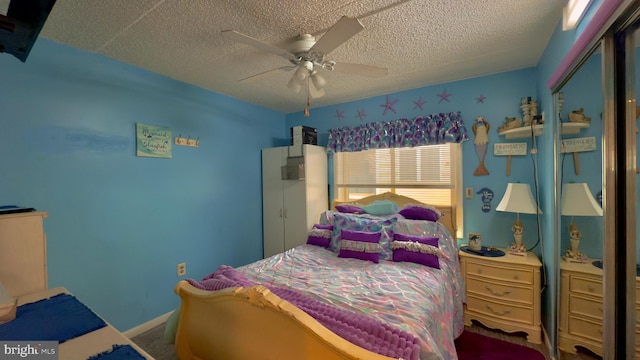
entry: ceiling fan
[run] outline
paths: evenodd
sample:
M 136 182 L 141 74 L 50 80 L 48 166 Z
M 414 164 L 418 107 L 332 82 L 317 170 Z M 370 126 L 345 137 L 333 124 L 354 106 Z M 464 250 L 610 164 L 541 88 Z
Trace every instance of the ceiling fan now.
M 307 34 L 299 35 L 292 45 L 287 49 L 274 46 L 233 30 L 222 30 L 222 36 L 241 42 L 259 49 L 285 58 L 290 61 L 291 65 L 280 67 L 239 80 L 241 82 L 263 78 L 274 74 L 279 71 L 295 71 L 287 86 L 297 92 L 304 88 L 307 92 L 307 107 L 304 114 L 308 116 L 308 107 L 310 103 L 310 98 L 318 98 L 325 95 L 324 88 L 327 83 L 320 70 L 329 71 L 334 71 L 370 77 L 382 77 L 387 75 L 388 69 L 370 65 L 336 62 L 328 59 L 327 55 L 355 35 L 364 28 L 358 19 L 344 16 L 317 40 L 313 35 Z

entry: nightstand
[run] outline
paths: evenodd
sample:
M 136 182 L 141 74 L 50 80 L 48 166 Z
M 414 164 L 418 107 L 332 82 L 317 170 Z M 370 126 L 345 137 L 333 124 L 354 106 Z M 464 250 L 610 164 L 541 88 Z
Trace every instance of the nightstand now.
M 603 270 L 591 264 L 595 259 L 590 259 L 585 263 L 575 263 L 562 260 L 560 264 L 561 277 L 560 284 L 559 341 L 559 350 L 575 354 L 577 345 L 588 349 L 601 357 L 603 353 L 602 339 L 603 323 Z M 640 299 L 636 298 L 636 314 L 640 313 Z M 638 336 L 640 327 L 636 322 L 636 339 Z M 636 358 L 640 358 L 640 349 L 636 348 Z M 638 292 L 638 280 L 636 280 L 636 295 Z
M 505 249 L 500 249 L 506 252 L 505 256 L 497 257 L 486 257 L 459 251 L 467 299 L 464 309 L 464 317 L 465 325 L 471 326 L 473 319 L 488 327 L 502 330 L 509 333 L 521 331 L 527 333 L 527 340 L 532 343 L 538 344 L 542 343 L 540 318 L 541 314 L 540 276 L 541 262 L 534 253 L 528 252 L 526 256 L 512 255 Z

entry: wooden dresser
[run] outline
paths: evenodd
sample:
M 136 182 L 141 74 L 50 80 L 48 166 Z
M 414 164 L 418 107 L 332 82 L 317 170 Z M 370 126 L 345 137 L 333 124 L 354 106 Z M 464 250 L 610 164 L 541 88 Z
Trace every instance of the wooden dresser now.
M 573 263 L 562 260 L 560 264 L 561 277 L 560 284 L 559 341 L 558 345 L 561 351 L 576 354 L 576 346 L 581 346 L 601 356 L 603 352 L 602 340 L 603 302 L 603 271 L 591 263 L 595 260 L 590 260 L 586 263 Z M 640 360 L 640 322 L 640 282 L 636 276 L 636 341 L 635 358 Z
M 46 237 L 43 228 L 43 219 L 47 217 L 47 212 L 26 212 L 0 215 L 0 281 L 12 297 L 18 297 L 48 289 L 47 272 Z
M 461 264 L 467 297 L 464 316 L 466 326 L 470 326 L 473 319 L 491 328 L 499 329 L 508 332 L 523 332 L 527 334 L 527 340 L 532 343 L 541 344 L 542 336 L 540 320 L 541 314 L 540 275 L 541 263 L 536 255 L 530 252 L 523 256 L 512 255 L 508 253 L 501 257 L 488 257 L 475 255 L 460 251 Z
M 48 290 L 47 271 L 46 240 L 43 228 L 43 218 L 47 217 L 47 212 L 27 212 L 21 213 L 0 215 L 0 280 L 11 296 L 16 297 L 18 306 L 42 300 L 61 293 L 69 293 L 66 288 L 60 287 Z M 59 345 L 59 358 L 67 360 L 84 360 L 91 356 L 110 350 L 114 344 L 125 345 L 130 345 L 146 359 L 153 360 L 151 356 L 112 326 L 105 320 L 107 326 L 68 340 Z M 44 326 L 47 323 L 36 323 L 33 327 Z

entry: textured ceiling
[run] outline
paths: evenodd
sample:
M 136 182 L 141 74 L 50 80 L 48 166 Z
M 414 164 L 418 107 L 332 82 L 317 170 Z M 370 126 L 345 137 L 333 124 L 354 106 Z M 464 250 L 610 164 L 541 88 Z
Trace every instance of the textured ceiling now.
M 293 72 L 280 71 L 269 77 L 243 82 L 237 80 L 289 64 L 288 60 L 223 37 L 220 31 L 231 29 L 273 45 L 285 48 L 300 34 L 309 33 L 319 37 L 344 15 L 360 19 L 364 29 L 328 55 L 330 61 L 367 64 L 388 68 L 388 74 L 381 78 L 368 78 L 357 75 L 322 70 L 327 82 L 324 97 L 312 100 L 312 107 L 325 106 L 445 82 L 535 66 L 560 18 L 565 0 L 336 0 L 314 1 L 263 0 L 58 0 L 39 35 L 57 42 L 122 61 L 172 78 L 284 113 L 298 111 L 304 108 L 306 93 L 294 93 L 286 86 Z M 0 0 L 0 7 L 5 15 L 10 0 Z

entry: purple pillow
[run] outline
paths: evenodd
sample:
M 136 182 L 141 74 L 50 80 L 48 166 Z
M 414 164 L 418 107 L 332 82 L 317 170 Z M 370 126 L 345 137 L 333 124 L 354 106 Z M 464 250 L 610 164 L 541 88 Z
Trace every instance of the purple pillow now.
M 400 262 L 410 262 L 428 266 L 433 268 L 440 269 L 439 260 L 438 256 L 441 252 L 438 246 L 438 238 L 434 237 L 423 237 L 411 235 L 400 234 L 396 233 L 392 242 L 391 247 L 393 251 L 393 261 Z
M 408 219 L 417 220 L 426 220 L 435 222 L 439 220 L 444 214 L 434 207 L 429 205 L 424 205 L 412 204 L 406 206 L 398 212 L 399 214 Z
M 361 208 L 355 205 L 349 204 L 339 204 L 341 205 L 336 205 L 335 207 L 338 212 L 344 213 L 363 214 L 364 212 Z
M 379 243 L 381 234 L 377 232 L 370 232 L 347 230 L 341 230 L 339 246 L 339 252 L 338 257 L 345 258 L 352 258 L 369 261 L 376 263 L 379 263 L 379 253 L 381 250 Z
M 331 241 L 333 230 L 333 225 L 315 224 L 311 230 L 308 235 L 307 244 L 309 244 L 324 247 L 326 248 L 329 247 Z
M 320 229 L 329 230 L 333 230 L 334 226 L 330 224 L 314 224 L 313 228 Z

